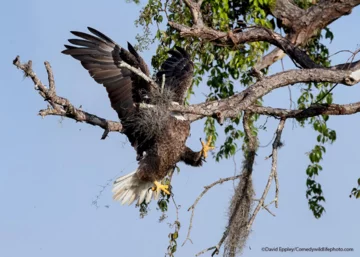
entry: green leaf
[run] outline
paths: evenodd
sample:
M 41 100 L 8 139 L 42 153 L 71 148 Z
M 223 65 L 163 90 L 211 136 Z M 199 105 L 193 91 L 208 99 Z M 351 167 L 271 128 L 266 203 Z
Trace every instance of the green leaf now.
M 171 238 L 172 240 L 176 240 L 178 237 L 178 232 L 177 231 L 171 234 Z
M 356 199 L 360 198 L 360 190 L 358 191 L 357 191 L 356 195 Z
M 178 174 L 179 172 L 180 174 L 180 168 L 177 166 L 175 166 L 175 168 Z

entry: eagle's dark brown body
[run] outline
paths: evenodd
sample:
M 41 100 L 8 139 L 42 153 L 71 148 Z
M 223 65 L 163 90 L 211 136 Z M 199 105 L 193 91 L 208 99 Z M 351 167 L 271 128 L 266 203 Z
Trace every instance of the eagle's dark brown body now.
M 163 138 L 160 140 L 155 140 L 155 144 L 149 149 L 149 152 L 146 152 L 146 156 L 139 162 L 139 167 L 138 176 L 141 180 L 152 181 L 157 181 L 163 179 L 167 174 L 171 170 L 172 170 L 177 162 L 181 161 L 182 158 L 186 149 L 185 143 L 189 135 L 190 129 L 190 125 L 188 121 L 179 121 L 172 117 L 171 116 L 167 125 L 164 130 Z
M 62 53 L 70 55 L 81 62 L 83 66 L 97 82 L 103 84 L 108 93 L 112 106 L 116 111 L 124 127 L 123 131 L 137 152 L 139 163 L 138 169 L 134 172 L 119 178 L 115 181 L 113 190 L 115 199 L 129 204 L 138 198 L 138 204 L 150 201 L 152 193 L 148 190 L 151 183 L 162 180 L 176 165 L 180 161 L 193 166 L 200 166 L 202 162 L 202 151 L 196 152 L 186 147 L 185 143 L 190 133 L 190 123 L 180 113 L 170 113 L 166 108 L 172 101 L 183 106 L 186 94 L 192 83 L 193 71 L 194 66 L 187 52 L 183 49 L 178 47 L 174 50 L 168 51 L 171 55 L 163 64 L 157 75 L 157 81 L 160 86 L 165 76 L 165 85 L 162 90 L 153 88 L 151 84 L 130 70 L 121 66 L 124 62 L 141 71 L 149 77 L 149 71 L 144 61 L 130 44 L 128 44 L 128 51 L 118 45 L 112 40 L 97 30 L 88 28 L 93 35 L 80 32 L 71 32 L 81 39 L 70 39 L 69 42 L 77 46 L 64 45 L 67 49 Z M 150 104 L 145 109 L 141 109 L 141 104 Z

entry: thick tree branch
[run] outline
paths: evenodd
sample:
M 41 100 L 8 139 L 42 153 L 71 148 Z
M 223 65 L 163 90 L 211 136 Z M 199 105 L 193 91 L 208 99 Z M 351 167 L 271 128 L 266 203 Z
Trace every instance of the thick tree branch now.
M 215 42 L 213 43 L 221 42 L 222 44 L 226 44 L 230 46 L 236 45 L 248 42 L 261 41 L 266 41 L 280 48 L 286 53 L 302 67 L 307 68 L 321 67 L 312 61 L 308 55 L 294 45 L 288 40 L 277 33 L 264 27 L 253 27 L 245 31 L 241 31 L 236 33 L 234 31 L 224 32 L 205 26 L 202 20 L 200 8 L 200 5 L 190 0 L 186 0 L 185 2 L 192 14 L 194 25 L 190 27 L 172 21 L 168 21 L 169 25 L 180 32 L 180 35 L 184 37 L 191 37 L 200 38 L 206 41 Z M 257 66 L 256 70 L 260 70 Z
M 331 0 L 332 1 L 324 0 L 320 1 L 316 4 L 306 10 L 301 9 L 288 0 L 277 0 L 275 8 L 272 11 L 273 16 L 282 21 L 282 24 L 289 29 L 289 34 L 285 37 L 296 46 L 301 46 L 308 42 L 311 37 L 343 15 L 348 15 L 354 7 L 360 4 L 360 0 L 345 0 L 341 1 Z M 278 47 L 263 57 L 261 61 L 254 67 L 258 70 L 260 70 L 268 67 L 285 56 L 283 49 L 281 51 L 281 47 Z
M 196 120 L 205 116 L 220 117 L 220 119 L 237 117 L 240 112 L 244 110 L 249 110 L 255 113 L 282 118 L 303 118 L 312 117 L 320 114 L 335 115 L 346 115 L 356 113 L 360 110 L 359 103 L 355 103 L 343 105 L 332 104 L 330 105 L 314 105 L 305 110 L 291 110 L 268 107 L 257 106 L 253 105 L 256 99 L 265 95 L 274 89 L 295 83 L 315 81 L 316 82 L 325 82 L 342 83 L 346 85 L 354 85 L 360 81 L 360 61 L 352 63 L 338 65 L 328 69 L 292 70 L 280 73 L 264 78 L 251 86 L 247 89 L 229 98 L 218 101 L 211 101 L 195 105 L 185 106 L 173 105 L 170 110 L 183 112 L 188 120 Z M 68 99 L 56 95 L 55 82 L 51 68 L 49 63 L 45 62 L 46 69 L 48 74 L 49 88 L 45 86 L 33 71 L 31 61 L 22 65 L 18 56 L 14 61 L 14 65 L 25 73 L 25 76 L 30 77 L 39 93 L 51 105 L 46 109 L 42 110 L 38 113 L 43 117 L 49 115 L 67 117 L 75 120 L 79 122 L 85 122 L 92 125 L 102 127 L 105 131 L 102 138 L 106 137 L 108 133 L 114 131 L 118 132 L 122 130 L 120 122 L 110 121 L 89 113 L 73 106 Z
M 324 28 L 340 17 L 346 15 L 350 14 L 353 8 L 360 4 L 360 0 L 321 0 L 316 4 L 307 9 L 304 15 L 296 20 L 296 23 L 293 24 L 292 28 L 295 32 L 296 38 L 295 44 L 300 45 L 306 42 L 319 30 Z
M 271 30 L 267 29 L 263 27 L 252 27 L 245 31 L 228 33 L 220 31 L 215 30 L 204 25 L 200 26 L 201 25 L 190 27 L 170 21 L 169 20 L 169 25 L 180 32 L 181 37 L 191 37 L 200 38 L 206 41 L 212 42 L 216 43 L 217 42 L 231 46 L 245 43 L 250 42 L 265 41 L 270 43 L 280 48 L 285 52 L 302 67 L 307 68 L 311 68 L 322 67 L 313 61 L 312 61 L 308 55 L 299 48 L 295 46 L 287 39 L 283 37 L 279 34 Z
M 355 102 L 357 103 L 345 104 L 341 105 L 337 104 L 315 104 L 306 109 L 302 110 L 294 110 L 277 108 L 258 106 L 252 105 L 248 109 L 255 113 L 265 115 L 272 116 L 278 118 L 299 118 L 297 119 L 313 117 L 320 115 L 349 115 L 354 114 L 360 112 L 360 102 Z
M 275 7 L 274 9 L 270 9 L 271 12 L 273 16 L 280 20 L 285 27 L 290 28 L 294 25 L 299 18 L 300 17 L 304 15 L 306 11 L 300 8 L 293 3 L 293 1 L 287 0 L 276 0 Z
M 196 2 L 192 0 L 184 0 L 185 3 L 188 7 L 190 9 L 193 20 L 194 25 L 197 26 L 203 26 L 203 23 L 202 16 L 200 8 L 201 8 L 202 0 Z
M 19 69 L 23 71 L 25 76 L 31 78 L 35 86 L 35 88 L 44 99 L 50 104 L 47 109 L 42 110 L 38 111 L 40 116 L 44 117 L 48 115 L 53 115 L 65 117 L 72 119 L 78 122 L 83 122 L 87 123 L 91 125 L 98 126 L 104 129 L 104 133 L 101 139 L 105 139 L 108 133 L 114 131 L 121 132 L 122 126 L 119 122 L 111 121 L 97 116 L 81 110 L 80 108 L 76 108 L 72 105 L 68 99 L 61 97 L 56 95 L 55 83 L 53 73 L 50 64 L 47 62 L 45 62 L 45 66 L 48 74 L 49 88 L 44 85 L 32 69 L 32 62 L 24 63 L 22 64 L 18 55 L 12 63 Z
M 205 26 L 202 20 L 200 8 L 201 3 L 197 3 L 191 0 L 186 0 L 185 3 L 190 10 L 193 18 L 194 25 L 190 27 L 169 20 L 169 25 L 180 32 L 180 35 L 184 37 L 191 37 L 200 38 L 206 41 L 225 44 L 230 46 L 257 41 L 266 41 L 278 47 L 262 58 L 262 60 L 254 67 L 257 71 L 268 67 L 275 62 L 283 58 L 287 54 L 303 68 L 314 68 L 320 66 L 313 62 L 308 55 L 303 52 L 298 47 L 307 42 L 316 33 L 343 15 L 349 14 L 354 7 L 360 4 L 360 0 L 326 1 L 320 1 L 315 5 L 306 10 L 300 8 L 288 0 L 277 0 L 274 9 L 271 11 L 274 17 L 280 20 L 285 27 L 289 28 L 290 32 L 285 38 L 275 32 L 262 27 L 254 27 L 245 31 L 235 32 L 232 31 L 224 32 Z
M 352 69 L 348 70 L 337 69 L 337 66 L 331 69 L 327 68 L 315 69 L 293 70 L 278 73 L 267 77 L 255 83 L 243 91 L 228 98 L 216 101 L 209 101 L 204 103 L 188 106 L 172 106 L 171 111 L 179 111 L 188 114 L 187 118 L 190 120 L 196 120 L 205 116 L 213 117 L 216 116 L 227 118 L 236 118 L 241 111 L 249 109 L 250 110 L 255 101 L 275 89 L 296 83 L 317 82 L 323 82 L 340 83 L 348 86 L 352 86 L 356 84 L 360 81 L 360 62 L 356 62 L 356 65 L 353 65 Z M 252 109 L 255 112 L 260 111 L 264 112 L 272 110 L 268 109 L 260 109 Z

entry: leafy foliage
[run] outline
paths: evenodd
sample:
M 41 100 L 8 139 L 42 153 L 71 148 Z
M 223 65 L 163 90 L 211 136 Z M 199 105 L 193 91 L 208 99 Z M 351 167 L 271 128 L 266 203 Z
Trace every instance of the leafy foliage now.
M 314 147 L 309 154 L 310 166 L 309 164 L 306 170 L 307 177 L 306 184 L 307 188 L 306 195 L 310 209 L 316 218 L 320 218 L 325 209 L 321 202 L 325 202 L 325 200 L 321 186 L 316 180 L 317 177 L 322 169 L 320 162 L 326 152 L 325 143 L 333 143 L 336 139 L 336 131 L 327 127 L 327 123 L 329 119 L 329 115 L 323 115 L 321 116 L 307 119 L 308 124 L 312 126 L 315 131 L 319 133 L 316 139 L 318 143 Z M 330 105 L 333 101 L 333 95 L 331 91 L 333 87 L 332 83 L 315 83 L 307 83 L 307 88 L 304 89 L 297 102 L 299 109 L 305 109 L 314 104 L 325 103 Z M 326 67 L 330 66 L 328 49 L 325 45 L 321 43 L 322 34 L 318 33 L 314 38 L 310 40 L 306 46 L 307 53 L 315 62 Z M 333 40 L 333 34 L 327 27 L 325 30 L 325 39 Z M 299 120 L 300 126 L 305 126 L 305 120 Z
M 177 240 L 179 235 L 179 231 L 181 226 L 180 222 L 177 220 L 170 226 L 173 227 L 174 227 L 174 232 L 169 234 L 168 236 L 170 240 L 169 241 L 169 245 L 167 249 L 168 251 L 166 255 L 170 257 L 174 257 L 174 254 L 177 250 Z
M 144 33 L 138 36 L 138 49 L 145 49 L 150 44 L 156 41 L 160 43 L 152 60 L 152 64 L 155 70 L 159 68 L 160 64 L 167 58 L 167 51 L 175 45 L 182 46 L 190 52 L 195 64 L 195 71 L 194 86 L 198 86 L 202 82 L 202 78 L 207 76 L 206 82 L 210 92 L 207 96 L 208 100 L 228 98 L 243 88 L 252 84 L 254 80 L 249 71 L 269 48 L 269 44 L 265 42 L 254 42 L 231 47 L 202 41 L 196 38 L 181 38 L 178 32 L 166 24 L 166 19 L 185 25 L 192 26 L 191 13 L 182 0 L 169 0 L 164 3 L 159 0 L 149 0 L 142 10 L 139 19 L 134 23 L 143 27 Z M 281 24 L 277 24 L 270 11 L 275 7 L 276 0 L 204 0 L 201 7 L 204 23 L 208 26 L 221 31 L 240 31 L 246 26 L 262 26 L 272 30 L 281 29 Z M 336 132 L 326 126 L 330 116 L 324 115 L 320 117 L 298 120 L 300 126 L 311 125 L 318 134 L 317 143 L 310 152 L 309 157 L 310 163 L 306 170 L 308 177 L 306 182 L 307 188 L 306 195 L 309 201 L 309 206 L 316 218 L 320 217 L 324 210 L 321 203 L 325 201 L 321 185 L 315 180 L 322 168 L 320 163 L 326 151 L 325 145 L 336 141 Z M 217 161 L 233 156 L 239 148 L 239 142 L 243 140 L 244 134 L 239 124 L 241 113 L 238 118 L 225 120 L 224 132 L 226 137 L 215 157 Z M 332 104 L 333 96 L 329 89 L 333 86 L 329 83 L 308 83 L 297 100 L 298 107 L 303 110 L 314 104 L 323 103 Z M 303 48 L 314 61 L 324 66 L 329 66 L 329 51 L 323 43 L 323 39 L 332 41 L 335 35 L 326 27 L 310 40 Z M 214 118 L 206 118 L 204 127 L 207 136 L 212 135 L 215 141 L 218 137 L 219 129 L 216 129 Z M 296 0 L 295 4 L 304 9 L 308 8 L 315 2 L 308 0 Z M 261 127 L 257 123 L 259 116 L 255 115 L 253 128 L 255 133 Z M 155 35 L 151 35 L 151 28 L 154 24 Z M 261 105 L 262 101 L 258 100 L 257 104 Z M 136 4 L 137 0 L 133 0 Z M 189 96 L 193 93 L 189 92 Z
M 355 189 L 355 186 L 352 190 L 350 196 L 349 194 L 350 199 L 353 195 L 356 199 L 359 199 L 360 197 L 360 177 L 358 180 L 358 185 Z

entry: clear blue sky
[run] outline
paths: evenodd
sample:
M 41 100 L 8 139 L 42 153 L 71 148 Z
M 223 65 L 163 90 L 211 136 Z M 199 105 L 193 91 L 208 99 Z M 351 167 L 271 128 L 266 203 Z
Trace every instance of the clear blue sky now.
M 12 65 L 12 60 L 19 54 L 23 61 L 32 60 L 34 70 L 46 83 L 46 75 L 43 63 L 46 59 L 53 67 L 58 94 L 67 98 L 77 105 L 82 105 L 85 110 L 110 119 L 116 119 L 116 115 L 110 107 L 105 90 L 93 81 L 77 61 L 60 53 L 70 35 L 69 30 L 85 30 L 87 26 L 92 26 L 107 34 L 122 45 L 135 41 L 135 36 L 139 31 L 133 23 L 141 7 L 118 0 L 99 1 L 87 0 L 75 1 L 16 0 L 3 2 L 0 12 L 0 22 L 2 29 L 0 68 L 1 101 L 0 152 L 0 256 L 4 257 L 123 256 L 135 257 L 146 256 L 163 256 L 168 244 L 167 234 L 173 231 L 167 224 L 175 220 L 173 205 L 168 213 L 169 217 L 164 223 L 158 223 L 160 213 L 152 202 L 151 213 L 144 219 L 139 219 L 138 209 L 112 202 L 110 186 L 106 188 L 99 201 L 99 210 L 90 204 L 109 179 L 134 170 L 136 165 L 134 152 L 123 135 L 113 134 L 105 141 L 100 140 L 103 131 L 98 128 L 55 117 L 40 118 L 36 113 L 47 105 L 35 92 L 31 80 L 23 78 L 22 73 Z M 322 184 L 326 199 L 326 212 L 320 220 L 316 220 L 308 209 L 305 193 L 305 170 L 308 164 L 308 158 L 306 154 L 315 143 L 316 135 L 311 129 L 300 128 L 289 121 L 284 131 L 283 138 L 285 145 L 280 151 L 278 168 L 280 184 L 279 209 L 271 208 L 276 214 L 274 218 L 265 211 L 259 213 L 250 236 L 244 256 L 277 256 L 281 254 L 261 252 L 261 247 L 320 247 L 354 247 L 355 253 L 333 253 L 334 256 L 359 256 L 360 248 L 358 239 L 360 202 L 348 197 L 359 176 L 359 114 L 348 117 L 332 117 L 329 125 L 338 132 L 338 139 L 334 145 L 328 147 L 322 164 L 324 168 L 319 179 Z M 229 182 L 213 189 L 201 200 L 196 211 L 192 236 L 193 244 L 188 243 L 183 247 L 178 248 L 177 256 L 194 256 L 197 252 L 218 242 L 227 222 L 227 207 L 233 192 L 233 184 Z M 181 205 L 180 217 L 182 224 L 179 243 L 185 239 L 190 214 L 186 211 L 205 186 L 218 179 L 234 175 L 234 165 L 232 160 L 215 163 L 211 158 L 201 169 L 181 165 L 181 173 L 175 176 L 173 184 L 177 203 Z M 331 53 L 345 49 L 354 50 L 360 43 L 358 28 L 360 21 L 360 9 L 356 8 L 352 14 L 337 21 L 331 26 L 336 38 L 330 46 Z M 271 147 L 259 149 L 254 172 L 254 181 L 257 194 L 261 194 L 267 179 L 270 168 L 270 161 L 264 161 L 265 156 L 270 155 Z M 335 103 L 346 103 L 360 100 L 360 87 L 347 88 L 340 85 L 335 90 Z M 288 92 L 286 88 L 265 97 L 266 104 L 277 106 L 288 106 Z M 192 126 L 192 134 L 187 144 L 194 149 L 200 149 L 198 138 L 204 137 L 201 120 Z M 260 132 L 261 145 L 266 145 L 272 137 L 277 123 L 269 119 L 267 131 Z M 148 64 L 155 51 L 154 45 L 150 50 L 142 54 Z M 346 62 L 348 55 L 340 54 L 333 58 L 335 63 Z M 294 98 L 301 87 L 297 85 L 292 88 Z M 203 85 L 196 92 L 199 97 L 206 89 Z M 280 71 L 280 64 L 276 64 L 272 72 Z M 270 190 L 268 200 L 272 201 L 274 189 Z M 312 253 L 299 253 L 298 256 L 312 256 Z M 328 256 L 328 253 L 316 253 L 317 257 Z M 238 168 L 242 158 L 240 153 L 237 157 Z M 192 102 L 199 102 L 202 98 L 193 97 Z M 291 256 L 290 252 L 280 256 Z

